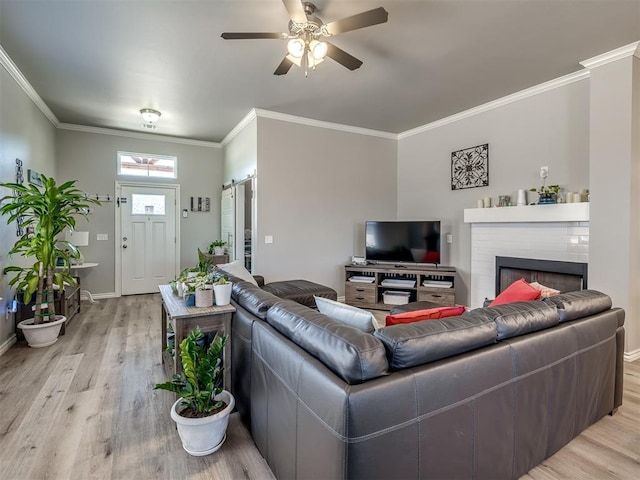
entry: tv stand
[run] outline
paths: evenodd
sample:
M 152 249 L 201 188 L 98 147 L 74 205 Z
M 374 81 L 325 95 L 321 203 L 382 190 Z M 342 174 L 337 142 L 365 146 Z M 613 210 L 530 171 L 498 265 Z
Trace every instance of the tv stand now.
M 432 265 L 399 265 L 387 264 L 359 265 L 347 264 L 345 268 L 345 299 L 347 304 L 367 309 L 384 310 L 391 310 L 395 305 L 385 304 L 383 295 L 385 291 L 401 291 L 409 293 L 409 301 L 428 301 L 448 306 L 455 306 L 455 291 L 456 271 L 455 267 Z M 349 280 L 354 276 L 355 280 Z

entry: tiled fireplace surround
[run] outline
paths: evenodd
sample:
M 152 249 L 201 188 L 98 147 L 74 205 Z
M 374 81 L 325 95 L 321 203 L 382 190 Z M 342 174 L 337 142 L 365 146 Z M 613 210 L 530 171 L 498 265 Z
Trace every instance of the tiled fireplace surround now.
M 471 223 L 471 306 L 473 308 L 481 306 L 485 298 L 495 298 L 495 256 L 515 257 L 589 263 L 589 221 L 553 221 L 545 222 L 499 221 L 486 223 L 469 221 L 465 218 L 466 223 Z

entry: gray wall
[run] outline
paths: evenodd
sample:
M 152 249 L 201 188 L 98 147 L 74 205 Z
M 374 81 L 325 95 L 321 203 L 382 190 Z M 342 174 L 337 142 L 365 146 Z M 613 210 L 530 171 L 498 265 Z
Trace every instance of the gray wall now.
M 569 191 L 576 191 L 589 186 L 589 80 L 583 80 L 436 128 L 400 139 L 398 147 L 398 219 L 441 219 L 442 231 L 453 235 L 453 242 L 450 246 L 443 242 L 443 263 L 457 267 L 459 273 L 457 302 L 469 305 L 470 270 L 471 260 L 469 224 L 463 224 L 463 209 L 475 207 L 477 199 L 489 196 L 496 202 L 498 195 L 510 195 L 513 201 L 519 188 L 539 187 L 539 166 L 549 166 L 549 184 L 559 184 Z M 451 191 L 451 152 L 485 143 L 489 143 L 489 186 L 455 191 Z M 536 194 L 530 194 L 529 202 L 537 199 Z
M 27 170 L 31 169 L 49 176 L 55 176 L 56 133 L 55 128 L 7 72 L 4 68 L 0 67 L 0 182 L 15 182 L 15 159 L 19 158 L 24 164 L 24 181 L 27 182 Z M 20 264 L 24 265 L 23 259 L 19 257 L 8 258 L 7 253 L 17 239 L 15 224 L 7 225 L 6 218 L 1 218 L 0 223 L 0 270 L 9 265 Z M 0 297 L 5 298 L 0 305 L 0 349 L 13 336 L 14 328 L 12 317 L 8 322 L 6 317 L 7 305 L 12 295 L 7 286 L 8 281 L 11 277 L 0 274 Z M 10 195 L 11 191 L 1 188 L 0 196 Z
M 393 140 L 258 117 L 257 213 L 258 217 L 256 241 L 255 272 L 265 276 L 267 281 L 303 278 L 333 287 L 342 295 L 344 291 L 344 265 L 355 254 L 364 254 L 364 221 L 370 219 L 396 219 L 396 172 L 397 142 Z M 265 244 L 265 235 L 273 236 L 273 244 Z
M 640 195 L 640 60 L 634 57 L 627 57 L 591 70 L 591 129 L 590 142 L 591 156 L 590 167 L 592 200 L 590 211 L 590 254 L 589 269 L 590 287 L 608 293 L 612 298 L 614 305 L 624 308 L 626 312 L 625 352 L 636 356 L 640 355 L 640 279 L 640 257 L 638 250 L 640 239 L 639 199 Z
M 58 130 L 58 170 L 60 179 L 77 179 L 79 188 L 89 193 L 115 195 L 115 181 L 150 183 L 180 183 L 180 209 L 189 208 L 191 196 L 211 197 L 211 212 L 189 212 L 188 218 L 180 218 L 181 248 L 181 268 L 197 264 L 197 248 L 206 249 L 211 241 L 220 237 L 220 197 L 222 186 L 222 150 L 217 148 L 126 136 L 65 130 Z M 95 208 L 95 213 L 89 216 L 89 223 L 79 222 L 77 229 L 90 231 L 90 245 L 83 248 L 85 260 L 99 262 L 99 267 L 82 271 L 83 287 L 95 294 L 109 294 L 115 292 L 115 250 L 117 243 L 115 237 L 115 201 Z M 168 179 L 147 179 L 143 177 L 117 177 L 117 151 L 169 155 L 175 155 L 178 159 L 178 178 L 174 180 Z M 109 241 L 96 241 L 97 233 L 108 233 Z
M 223 147 L 223 173 L 224 185 L 229 184 L 232 180 L 239 181 L 254 173 L 257 165 L 257 118 L 254 118 L 234 137 Z

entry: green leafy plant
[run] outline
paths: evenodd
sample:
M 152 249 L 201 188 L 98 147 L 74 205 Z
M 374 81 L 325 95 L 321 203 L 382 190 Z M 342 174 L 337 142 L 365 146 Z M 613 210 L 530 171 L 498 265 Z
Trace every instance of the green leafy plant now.
M 54 295 L 53 288 L 56 284 L 61 292 L 66 284 L 75 285 L 76 281 L 70 272 L 70 258 L 79 258 L 78 248 L 68 242 L 57 238 L 66 228 L 74 229 L 76 224 L 76 215 L 86 217 L 86 210 L 90 204 L 101 205 L 98 200 L 85 197 L 85 193 L 74 187 L 76 180 L 57 185 L 55 179 L 41 175 L 43 186 L 39 187 L 33 184 L 25 185 L 14 183 L 0 183 L 0 186 L 13 190 L 14 194 L 5 196 L 1 200 L 0 214 L 9 215 L 8 223 L 20 220 L 24 233 L 15 243 L 9 254 L 35 259 L 31 266 L 7 266 L 2 273 L 14 273 L 9 285 L 22 292 L 26 303 L 36 291 L 36 306 L 34 323 L 38 324 L 53 320 L 55 315 Z
M 217 334 L 207 349 L 198 342 L 205 336 L 197 325 L 180 344 L 180 352 L 184 375 L 174 375 L 171 382 L 160 383 L 155 385 L 154 389 L 167 390 L 176 394 L 182 399 L 181 404 L 184 408 L 179 412 L 181 416 L 192 417 L 204 417 L 214 414 L 226 404 L 222 401 L 215 400 L 215 396 L 222 392 L 223 367 L 222 362 L 223 352 L 227 339 L 227 335 L 219 336 Z
M 226 274 L 222 274 L 215 279 L 214 284 L 215 285 L 225 285 L 229 283 L 228 277 Z
M 530 188 L 530 190 L 529 191 L 545 195 L 555 194 L 557 195 L 559 193 L 560 187 L 559 185 L 553 185 L 545 186 L 544 183 L 541 187 L 537 188 Z
M 226 244 L 227 243 L 221 240 L 215 240 L 214 242 L 213 240 L 209 246 L 208 251 L 209 254 L 213 254 L 214 252 L 214 248 L 217 247 L 224 247 Z

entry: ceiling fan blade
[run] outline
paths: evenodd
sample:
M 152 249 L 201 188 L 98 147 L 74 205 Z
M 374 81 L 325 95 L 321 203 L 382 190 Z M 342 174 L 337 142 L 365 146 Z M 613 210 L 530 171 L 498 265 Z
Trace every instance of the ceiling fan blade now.
M 364 12 L 325 24 L 327 31 L 333 35 L 350 31 L 378 24 L 387 22 L 388 18 L 388 12 L 382 7 Z
M 279 65 L 274 72 L 274 75 L 283 75 L 287 73 L 289 71 L 293 64 L 294 63 L 289 60 L 286 55 L 282 61 Z
M 287 11 L 291 19 L 297 23 L 307 22 L 307 18 L 302 2 L 299 0 L 282 0 Z
M 332 44 L 330 42 L 326 42 L 327 44 L 327 53 L 326 55 L 350 70 L 355 70 L 359 68 L 363 63 L 362 61 L 354 57 L 348 53 Z
M 234 32 L 230 33 L 229 32 L 225 32 L 221 34 L 222 38 L 227 40 L 250 39 L 284 39 L 288 38 L 288 35 L 284 33 L 279 33 L 275 32 L 271 33 L 267 32 L 258 32 L 238 33 Z

